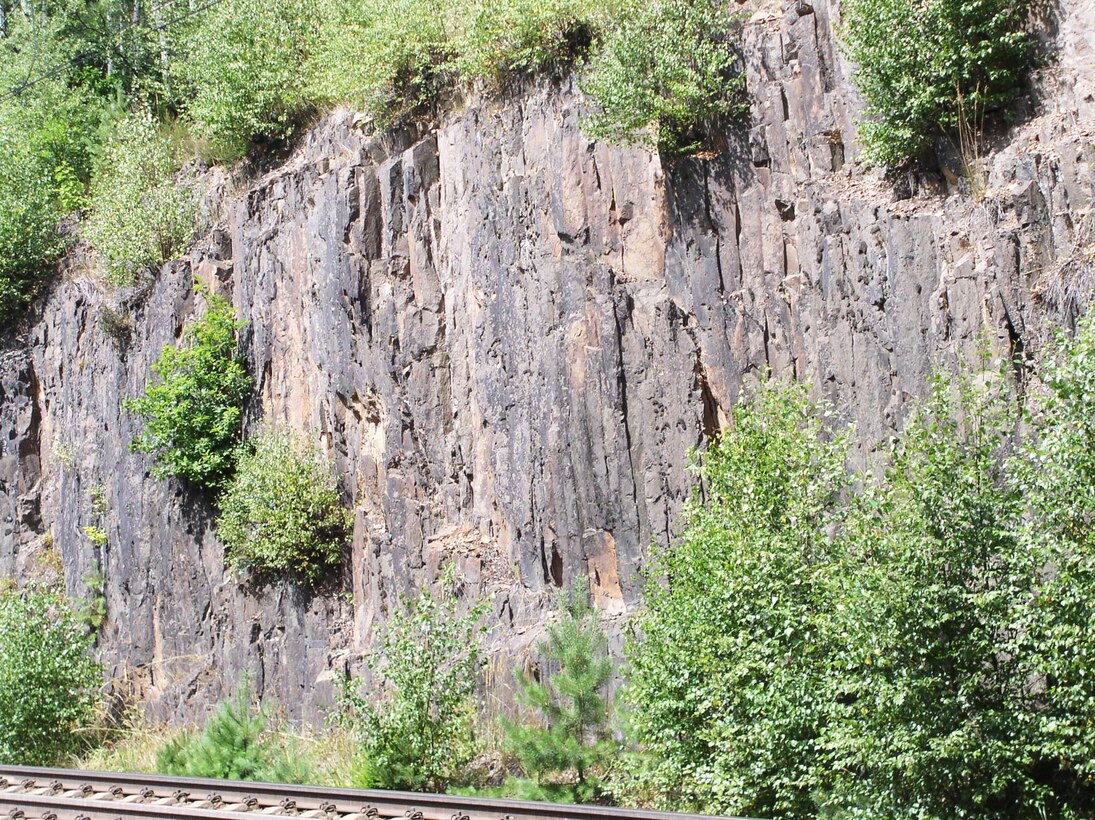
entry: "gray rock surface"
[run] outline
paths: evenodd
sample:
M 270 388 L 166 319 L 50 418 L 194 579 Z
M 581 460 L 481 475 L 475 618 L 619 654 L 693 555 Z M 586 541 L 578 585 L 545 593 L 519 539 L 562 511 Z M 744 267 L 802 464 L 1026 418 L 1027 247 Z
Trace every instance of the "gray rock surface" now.
M 953 176 L 920 174 L 889 183 L 857 164 L 851 69 L 835 46 L 836 8 L 818 0 L 749 6 L 744 44 L 753 119 L 713 157 L 664 164 L 649 152 L 590 143 L 577 128 L 583 101 L 573 85 L 538 86 L 516 100 L 471 102 L 423 140 L 395 148 L 372 137 L 353 111 L 336 111 L 310 132 L 284 166 L 240 186 L 220 185 L 218 225 L 133 302 L 128 339 L 107 333 L 102 317 L 114 300 L 74 265 L 37 307 L 31 321 L 0 348 L 0 572 L 26 581 L 62 572 L 69 592 L 86 595 L 85 574 L 102 563 L 108 616 L 99 640 L 118 695 L 145 701 L 153 718 L 186 719 L 205 709 L 246 674 L 292 718 L 318 722 L 340 671 L 357 668 L 399 595 L 436 584 L 444 562 L 455 561 L 466 578 L 464 594 L 492 602 L 493 682 L 526 650 L 549 611 L 551 587 L 587 575 L 598 605 L 617 622 L 639 601 L 643 563 L 678 531 L 692 482 L 687 455 L 719 429 L 741 390 L 767 369 L 811 381 L 857 429 L 863 457 L 901 423 L 933 363 L 971 354 L 983 334 L 1000 355 L 1034 352 L 1052 326 L 1071 322 L 1089 296 L 1095 245 L 1095 128 L 1092 124 L 1090 10 L 1082 0 L 1069 0 L 1053 29 L 1062 54 L 1028 119 L 997 139 L 987 165 L 988 191 L 979 202 L 960 195 Z M 356 522 L 342 577 L 313 595 L 286 582 L 259 587 L 225 569 L 209 500 L 150 476 L 150 460 L 126 450 L 136 424 L 120 403 L 141 391 L 163 346 L 173 342 L 196 307 L 194 277 L 231 298 L 246 326 L 242 342 L 257 384 L 246 425 L 286 424 L 310 434 L 333 461 Z M 82 530 L 93 524 L 108 533 L 107 547 L 98 551 Z

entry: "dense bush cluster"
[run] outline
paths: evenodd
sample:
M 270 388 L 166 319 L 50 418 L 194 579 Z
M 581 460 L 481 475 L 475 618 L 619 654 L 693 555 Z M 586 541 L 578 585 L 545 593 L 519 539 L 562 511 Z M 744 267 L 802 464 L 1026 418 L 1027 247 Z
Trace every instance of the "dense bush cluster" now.
M 290 574 L 314 582 L 339 561 L 350 524 L 328 465 L 322 462 L 314 448 L 285 432 L 269 431 L 249 442 L 239 456 L 235 474 L 219 501 L 218 534 L 225 544 L 230 563 L 263 573 Z
M 722 4 L 691 0 L 656 0 L 630 10 L 606 36 L 603 50 L 592 59 L 589 71 L 583 75 L 582 87 L 595 106 L 585 126 L 591 136 L 613 142 L 649 144 L 672 154 L 689 152 L 702 147 L 707 126 L 730 115 L 740 103 L 737 93 L 744 89 L 734 33 L 738 24 Z
M 1040 373 L 1046 388 L 1024 422 L 1004 378 L 990 371 L 956 379 L 940 378 L 894 447 L 882 476 L 859 475 L 847 468 L 845 443 L 798 388 L 767 387 L 735 409 L 731 427 L 700 462 L 705 494 L 692 505 L 687 533 L 666 555 L 661 567 L 668 584 L 651 583 L 629 656 L 633 667 L 631 693 L 640 739 L 655 756 L 648 780 L 669 804 L 756 815 L 917 816 L 1088 816 L 1095 804 L 1092 785 L 1090 707 L 1095 695 L 1089 666 L 1095 654 L 1095 555 L 1090 526 L 1095 509 L 1095 390 L 1095 321 L 1087 320 L 1074 343 L 1061 345 Z
M 32 765 L 52 765 L 81 746 L 81 731 L 90 728 L 96 715 L 102 678 L 100 669 L 92 656 L 93 639 L 77 615 L 61 595 L 37 590 L 0 592 L 0 761 L 9 764 Z
M 135 451 L 153 454 L 157 460 L 153 471 L 158 477 L 177 476 L 201 487 L 218 488 L 230 477 L 233 471 L 241 429 L 243 404 L 250 390 L 251 380 L 237 350 L 238 323 L 231 305 L 225 299 L 198 288 L 206 302 L 205 312 L 185 328 L 182 345 L 165 347 L 158 362 L 152 366 L 156 376 L 143 396 L 124 401 L 125 408 L 143 419 L 144 429 L 131 444 Z
M 184 105 L 197 136 L 206 141 L 210 157 L 230 160 L 242 155 L 253 142 L 284 140 L 293 130 L 299 114 L 306 106 L 304 64 L 315 42 L 314 22 L 319 9 L 316 0 L 227 0 L 213 7 L 184 37 L 179 72 L 188 92 Z
M 866 119 L 858 125 L 870 159 L 887 166 L 917 155 L 943 135 L 956 133 L 964 118 L 1002 108 L 1018 97 L 1029 63 L 1032 43 L 1023 26 L 1023 4 L 1004 0 L 853 0 L 842 5 L 845 47 L 857 66 L 856 83 L 866 99 Z

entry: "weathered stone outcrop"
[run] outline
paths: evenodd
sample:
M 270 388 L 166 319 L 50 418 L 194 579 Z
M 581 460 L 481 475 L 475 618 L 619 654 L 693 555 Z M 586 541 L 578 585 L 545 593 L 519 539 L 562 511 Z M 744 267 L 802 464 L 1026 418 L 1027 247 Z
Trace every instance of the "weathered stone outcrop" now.
M 793 1 L 756 10 L 743 35 L 753 122 L 728 137 L 718 157 L 664 164 L 649 152 L 590 143 L 577 128 L 583 105 L 573 84 L 536 88 L 517 100 L 477 102 L 451 115 L 437 132 L 398 151 L 370 135 L 351 111 L 336 111 L 311 132 L 284 166 L 223 195 L 223 217 L 184 259 L 167 266 L 131 309 L 128 336 L 91 279 L 73 269 L 44 298 L 30 323 L 0 350 L 0 572 L 26 579 L 63 569 L 68 590 L 80 595 L 95 561 L 102 562 L 108 616 L 100 643 L 119 692 L 140 695 L 156 717 L 181 718 L 208 704 L 248 672 L 265 696 L 278 699 L 291 716 L 314 720 L 332 696 L 332 676 L 357 662 L 400 594 L 435 582 L 444 561 L 456 561 L 466 579 L 465 594 L 489 598 L 501 666 L 526 646 L 547 611 L 550 587 L 587 575 L 599 607 L 619 617 L 638 601 L 644 557 L 678 532 L 689 487 L 688 453 L 719 429 L 742 387 L 766 369 L 812 381 L 858 429 L 864 452 L 898 426 L 935 360 L 970 353 L 984 333 L 1002 355 L 1034 350 L 1052 324 L 1071 320 L 1090 286 L 1095 245 L 1095 127 L 1092 123 L 1090 13 L 1079 0 L 1064 8 L 1054 35 L 1062 54 L 1047 101 L 994 146 L 983 200 L 960 196 L 954 179 L 923 174 L 887 184 L 857 164 L 851 70 L 835 45 L 836 10 L 831 3 Z M 258 586 L 224 570 L 209 500 L 149 476 L 150 459 L 127 451 L 135 426 L 120 401 L 141 391 L 156 358 L 195 310 L 194 277 L 230 297 L 246 326 L 242 342 L 257 385 L 247 416 L 248 431 L 270 421 L 310 432 L 331 458 L 356 521 L 343 577 L 313 595 L 288 583 Z M 109 543 L 100 553 L 81 530 L 91 524 L 105 529 Z

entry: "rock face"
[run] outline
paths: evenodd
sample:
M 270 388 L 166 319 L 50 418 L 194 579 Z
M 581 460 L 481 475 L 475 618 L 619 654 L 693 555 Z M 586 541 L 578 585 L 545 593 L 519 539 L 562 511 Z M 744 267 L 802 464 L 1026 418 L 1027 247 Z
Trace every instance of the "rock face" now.
M 1095 251 L 1095 145 L 1090 88 L 1091 14 L 1082 0 L 1063 8 L 1052 29 L 1061 57 L 1039 109 L 996 142 L 981 201 L 958 195 L 954 179 L 921 175 L 886 184 L 857 164 L 851 70 L 836 46 L 837 9 L 826 1 L 794 2 L 755 11 L 743 34 L 753 121 L 728 137 L 718 157 L 663 163 L 649 152 L 590 143 L 578 129 L 582 100 L 572 84 L 532 89 L 518 100 L 474 102 L 421 141 L 395 148 L 365 134 L 352 112 L 336 111 L 309 134 L 284 166 L 223 196 L 223 218 L 183 259 L 166 267 L 121 323 L 88 277 L 67 273 L 0 353 L 0 572 L 25 580 L 62 570 L 70 593 L 89 595 L 84 577 L 100 563 L 108 616 L 99 641 L 117 692 L 145 701 L 154 718 L 192 718 L 246 674 L 293 718 L 316 721 L 332 697 L 332 678 L 358 663 L 400 595 L 436 584 L 443 564 L 454 560 L 465 577 L 464 595 L 491 601 L 496 681 L 535 636 L 555 586 L 586 575 L 599 607 L 619 618 L 639 601 L 643 559 L 679 532 L 689 488 L 688 453 L 718 431 L 742 388 L 767 369 L 810 381 L 857 427 L 862 457 L 900 423 L 934 362 L 970 354 L 983 334 L 1001 355 L 1030 352 L 1053 324 L 1070 322 L 1088 297 Z M 149 475 L 150 459 L 127 451 L 136 424 L 120 403 L 141 391 L 163 346 L 174 342 L 197 307 L 193 278 L 230 297 L 246 326 L 242 342 L 256 385 L 246 429 L 274 422 L 308 432 L 331 458 L 356 522 L 342 577 L 314 594 L 287 583 L 259 587 L 225 570 L 209 500 Z M 108 543 L 97 548 L 82 530 L 103 528 Z

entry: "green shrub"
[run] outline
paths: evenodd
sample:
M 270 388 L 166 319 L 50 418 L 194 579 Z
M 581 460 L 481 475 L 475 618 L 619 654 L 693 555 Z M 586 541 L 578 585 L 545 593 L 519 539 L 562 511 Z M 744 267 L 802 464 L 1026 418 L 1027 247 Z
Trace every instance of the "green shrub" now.
M 612 661 L 608 654 L 607 639 L 595 610 L 589 605 L 586 585 L 579 585 L 559 597 L 560 619 L 549 626 L 547 639 L 537 647 L 546 662 L 545 668 L 553 671 L 543 679 L 528 677 L 523 670 L 517 670 L 518 702 L 537 719 L 538 723 L 526 725 L 509 723 L 505 724 L 507 744 L 518 759 L 525 773 L 535 779 L 539 788 L 535 798 L 561 802 L 584 803 L 600 800 L 604 793 L 602 777 L 610 768 L 618 749 L 612 738 L 610 703 L 605 690 L 612 674 Z
M 34 298 L 42 282 L 55 271 L 67 243 L 58 226 L 64 216 L 80 206 L 101 111 L 92 99 L 53 80 L 41 83 L 20 96 L 0 103 L 0 327 L 10 325 Z M 10 65 L 0 66 L 1 89 L 11 88 L 16 67 L 22 64 L 15 54 Z M 11 55 L 10 47 L 0 48 L 0 64 Z M 0 45 L 10 45 L 1 37 Z
M 1033 701 L 1012 624 L 1028 608 L 1035 568 L 1018 537 L 1022 498 L 1005 471 L 1007 450 L 1018 423 L 1018 409 L 1006 390 L 937 378 L 932 392 L 905 429 L 883 481 L 862 493 L 845 531 L 846 568 L 830 582 L 837 586 L 831 629 L 845 641 L 828 659 L 830 712 L 823 733 L 828 768 L 835 774 L 824 788 L 826 806 L 833 810 L 866 812 L 873 816 L 975 816 L 1012 815 L 1044 808 L 1046 787 L 1031 756 Z
M 1037 435 L 1025 444 L 1018 460 L 1019 486 L 1032 511 L 1020 535 L 1038 573 L 1034 605 L 1022 611 L 1025 637 L 1021 650 L 1030 660 L 1026 675 L 1038 684 L 1037 709 L 1031 716 L 1038 728 L 1037 753 L 1056 777 L 1055 790 L 1059 803 L 1079 817 L 1095 813 L 1095 725 L 1091 719 L 1095 693 L 1095 561 L 1095 324 L 1095 312 L 1089 311 L 1071 342 L 1061 337 L 1052 347 L 1039 374 L 1044 386 L 1033 402 L 1030 423 Z
M 201 317 L 190 322 L 184 333 L 182 346 L 166 346 L 153 369 L 156 376 L 142 397 L 126 400 L 122 406 L 143 419 L 144 431 L 130 444 L 133 451 L 154 454 L 156 462 L 153 472 L 158 477 L 177 476 L 199 486 L 218 488 L 231 477 L 240 433 L 243 406 L 251 387 L 251 380 L 237 351 L 236 333 L 240 327 L 229 302 L 197 285 L 198 293 L 205 296 L 206 310 Z
M 263 712 L 252 707 L 247 684 L 240 686 L 233 700 L 223 702 L 202 732 L 195 734 L 182 734 L 171 741 L 156 754 L 156 770 L 164 775 L 285 783 L 305 783 L 309 781 L 310 770 L 306 762 L 296 749 L 268 730 L 266 717 Z
M 57 203 L 56 181 L 51 170 L 36 159 L 27 155 L 24 146 L 14 144 L 0 135 L 0 327 L 7 327 L 35 297 L 40 282 L 56 267 L 65 244 L 58 230 L 58 224 L 62 215 Z
M 159 266 L 176 254 L 190 239 L 196 226 L 196 203 L 192 192 L 176 184 L 175 173 L 178 167 L 170 142 L 160 135 L 150 114 L 144 110 L 129 115 L 119 122 L 113 136 L 104 149 L 91 189 L 89 214 L 84 233 L 101 261 L 109 281 L 117 285 L 132 284 L 142 271 Z
M 356 693 L 352 679 L 346 678 L 340 704 L 339 721 L 357 736 L 361 744 L 361 766 L 355 777 L 355 786 L 442 792 L 450 786 L 462 785 L 475 752 L 475 684 L 482 661 L 479 621 L 483 611 L 478 607 L 466 616 L 458 616 L 454 597 L 437 599 L 423 593 L 405 612 L 394 612 L 370 665 L 384 683 L 372 699 Z
M 722 813 L 807 816 L 815 811 L 811 793 L 818 763 L 817 744 L 826 706 L 826 657 L 835 651 L 824 627 L 824 613 L 831 611 L 825 569 L 839 560 L 839 548 L 830 535 L 842 517 L 841 496 L 847 484 L 844 439 L 829 437 L 820 416 L 801 388 L 771 386 L 734 408 L 729 429 L 698 461 L 705 491 L 689 504 L 687 530 L 663 557 L 655 575 L 670 579 L 664 586 L 653 579 L 646 589 L 646 610 L 637 618 L 637 635 L 626 650 L 633 670 L 628 690 L 638 738 L 656 757 L 646 776 L 667 805 Z
M 967 111 L 989 111 L 1008 105 L 1020 92 L 1031 53 L 1030 39 L 1023 30 L 1023 4 L 1004 0 L 852 0 L 842 6 L 843 38 L 849 56 L 857 65 L 856 82 L 866 101 L 866 119 L 860 123 L 860 137 L 872 162 L 888 166 L 923 152 L 938 137 L 958 129 L 961 98 Z
M 57 763 L 81 745 L 80 732 L 90 727 L 97 712 L 102 672 L 92 656 L 92 640 L 78 617 L 61 596 L 41 591 L 0 592 L 0 760 L 7 764 L 48 765 Z
M 539 71 L 568 68 L 585 57 L 609 21 L 611 4 L 595 0 L 509 0 L 505 2 L 480 0 L 464 8 L 462 15 L 463 26 L 453 48 L 459 55 L 454 66 L 463 79 L 482 80 L 493 86 L 499 86 L 509 77 L 526 76 Z
M 737 111 L 737 98 L 743 86 L 734 34 L 739 25 L 721 3 L 704 0 L 655 0 L 632 9 L 606 37 L 602 52 L 595 56 L 580 84 L 595 111 L 585 120 L 584 129 L 593 138 L 628 144 L 636 143 L 656 146 L 668 154 L 686 153 L 702 146 L 704 127 Z
M 318 12 L 315 0 L 227 0 L 204 13 L 187 42 L 187 50 L 179 71 L 190 85 L 192 94 L 187 110 L 199 137 L 207 140 L 214 158 L 233 159 L 243 155 L 253 141 L 281 141 L 291 134 L 302 111 L 306 108 L 304 64 L 315 41 L 314 25 Z
M 769 816 L 1088 816 L 1095 807 L 1090 706 L 1095 699 L 1091 673 L 1095 659 L 1095 552 L 1090 527 L 1095 508 L 1095 320 L 1086 320 L 1072 342 L 1062 344 L 1040 370 L 1046 387 L 1024 427 L 1008 379 L 990 369 L 953 379 L 938 378 L 895 444 L 882 476 L 857 475 L 844 468 L 842 444 L 796 389 L 769 389 L 735 408 L 731 425 L 700 462 L 704 493 L 691 506 L 686 534 L 669 549 L 659 569 L 667 581 L 648 586 L 648 607 L 627 650 L 634 672 L 630 690 L 639 737 L 654 758 L 638 784 L 668 805 Z
M 337 488 L 328 465 L 320 459 L 314 448 L 286 433 L 268 432 L 260 436 L 240 453 L 235 476 L 219 501 L 218 533 L 226 546 L 230 563 L 266 573 L 292 573 L 314 583 L 338 563 L 351 523 L 348 513 L 342 508 Z
M 312 96 L 330 102 L 348 101 L 361 104 L 383 124 L 393 124 L 406 117 L 425 115 L 435 110 L 449 78 L 448 64 L 454 55 L 449 39 L 449 5 L 441 0 L 332 0 L 325 14 L 313 67 Z

